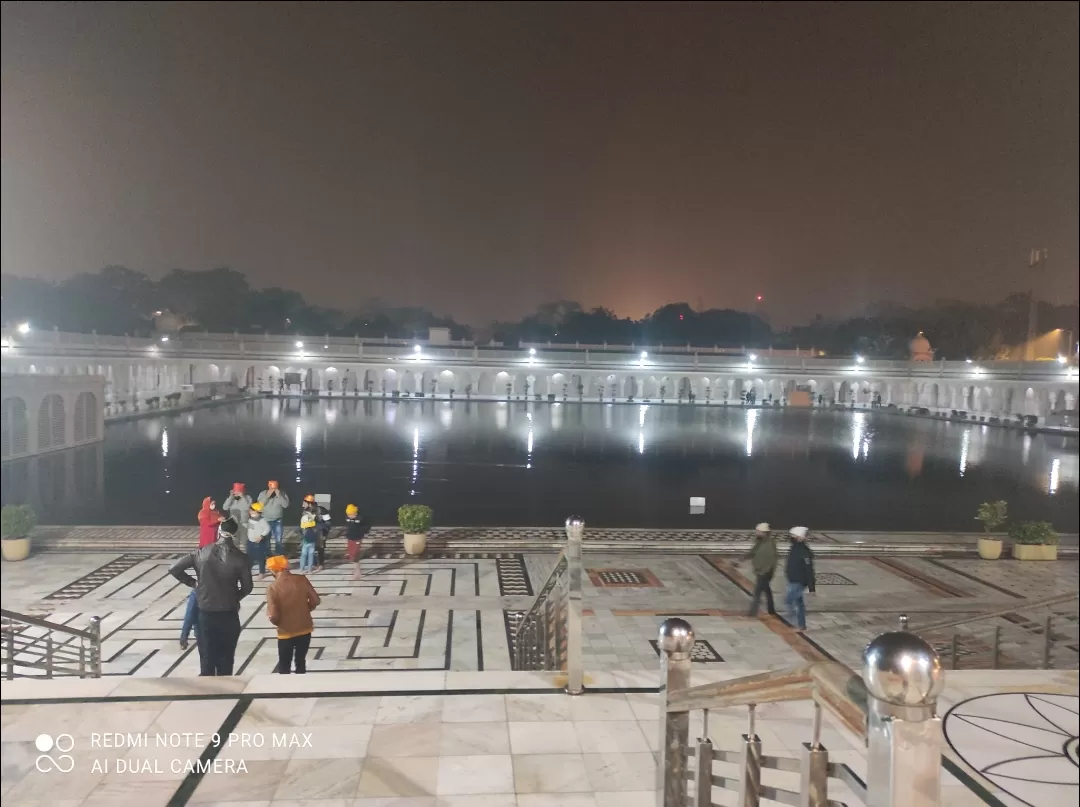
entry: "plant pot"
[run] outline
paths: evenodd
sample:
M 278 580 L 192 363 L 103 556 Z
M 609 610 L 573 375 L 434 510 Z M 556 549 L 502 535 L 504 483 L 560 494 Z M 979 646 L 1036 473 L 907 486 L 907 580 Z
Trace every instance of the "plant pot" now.
M 1001 538 L 985 537 L 980 536 L 978 539 L 978 554 L 980 558 L 987 560 L 995 560 L 1001 557 L 1003 546 L 1003 542 Z
M 1057 560 L 1057 554 L 1058 546 L 1055 544 L 1014 544 L 1012 551 L 1013 557 L 1018 560 L 1029 561 L 1053 561 Z
M 13 562 L 23 561 L 30 555 L 30 537 L 22 537 L 20 538 L 3 538 L 0 542 L 0 552 L 4 561 Z
M 423 554 L 426 548 L 426 543 L 427 533 L 404 533 L 404 549 L 406 554 L 411 555 L 419 555 Z

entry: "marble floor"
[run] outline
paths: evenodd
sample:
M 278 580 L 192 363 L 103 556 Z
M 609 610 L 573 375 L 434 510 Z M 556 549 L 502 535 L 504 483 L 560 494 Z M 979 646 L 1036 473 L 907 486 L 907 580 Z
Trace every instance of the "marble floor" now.
M 817 593 L 807 596 L 809 630 L 799 634 L 780 617 L 747 617 L 753 579 L 747 563 L 717 555 L 587 552 L 585 556 L 583 643 L 586 670 L 653 670 L 659 663 L 654 642 L 659 624 L 666 616 L 681 615 L 693 623 L 699 642 L 694 655 L 696 665 L 739 671 L 783 668 L 807 659 L 832 658 L 857 666 L 866 643 L 879 633 L 896 628 L 899 615 L 907 612 L 912 629 L 1015 604 L 1016 611 L 958 632 L 958 667 L 986 666 L 993 629 L 1000 628 L 999 662 L 1004 667 L 1029 668 L 1041 665 L 1045 648 L 1045 614 L 1024 614 L 1025 601 L 1078 590 L 1080 573 L 1074 560 L 1045 563 L 928 557 L 819 557 Z M 340 565 L 311 576 L 324 601 L 317 611 L 308 669 L 320 672 L 430 670 L 510 670 L 514 618 L 528 608 L 554 566 L 553 552 L 503 553 L 448 552 L 421 559 L 387 557 L 364 560 L 362 580 L 351 580 L 351 569 Z M 82 628 L 93 614 L 102 617 L 104 674 L 146 677 L 181 677 L 198 674 L 195 646 L 180 648 L 179 633 L 187 591 L 167 573 L 174 554 L 47 553 L 17 564 L 5 563 L 0 574 L 2 607 Z M 275 632 L 265 616 L 265 580 L 259 581 L 240 609 L 243 630 L 237 651 L 237 673 L 271 673 L 276 662 Z M 1078 657 L 1076 600 L 1053 609 L 1051 661 L 1056 668 L 1076 668 Z M 951 652 L 951 630 L 927 635 L 945 655 Z M 781 610 L 782 575 L 772 583 Z
M 269 675 L 223 679 L 102 679 L 87 681 L 18 681 L 4 685 L 2 713 L 3 766 L 0 796 L 5 804 L 34 807 L 180 807 L 187 804 L 223 807 L 630 807 L 654 805 L 655 759 L 660 732 L 658 674 L 598 674 L 584 696 L 568 697 L 544 673 L 404 672 L 392 677 L 363 672 L 344 677 L 323 673 L 298 678 Z M 975 791 L 982 788 L 1008 807 L 1054 807 L 1076 801 L 1076 673 L 1030 671 L 950 672 L 938 711 L 944 715 L 942 806 L 969 807 L 986 803 Z M 759 706 L 757 729 L 765 754 L 795 759 L 811 732 L 812 706 L 800 701 Z M 821 736 L 831 759 L 866 777 L 864 743 L 829 720 Z M 745 708 L 712 712 L 707 733 L 716 749 L 737 751 L 746 720 Z M 798 774 L 765 770 L 764 785 L 798 790 Z M 694 671 L 693 685 L 727 679 L 730 673 L 702 667 Z M 830 781 L 830 797 L 854 806 L 859 801 L 839 783 Z M 713 803 L 733 806 L 735 793 L 716 787 Z M 691 716 L 690 739 L 702 736 L 700 712 Z M 1012 776 L 1019 757 L 1028 757 L 1020 776 Z M 993 729 L 1007 724 L 1010 741 Z

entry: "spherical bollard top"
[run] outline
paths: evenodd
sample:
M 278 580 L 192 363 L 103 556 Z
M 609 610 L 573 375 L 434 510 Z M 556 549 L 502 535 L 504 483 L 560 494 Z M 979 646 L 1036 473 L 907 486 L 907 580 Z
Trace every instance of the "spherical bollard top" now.
M 933 704 L 944 687 L 944 672 L 938 655 L 930 644 L 917 635 L 906 632 L 889 632 L 876 637 L 866 648 L 863 655 L 863 679 L 869 694 L 878 700 L 898 706 L 923 706 Z
M 694 643 L 694 632 L 690 624 L 681 618 L 668 618 L 659 627 L 658 644 L 660 650 L 670 653 L 688 654 L 692 651 Z
M 571 515 L 566 519 L 565 526 L 568 528 L 584 528 L 585 522 L 581 516 L 575 515 Z
M 585 524 L 584 520 L 581 516 L 572 515 L 566 519 L 565 525 L 565 529 L 568 540 L 575 541 L 582 541 Z

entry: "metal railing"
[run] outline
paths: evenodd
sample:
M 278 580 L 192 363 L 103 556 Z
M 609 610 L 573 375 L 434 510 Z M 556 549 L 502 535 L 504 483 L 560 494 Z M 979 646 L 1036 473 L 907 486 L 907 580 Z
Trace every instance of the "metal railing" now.
M 830 783 L 844 786 L 854 799 L 869 807 L 936 807 L 940 801 L 941 733 L 935 702 L 945 683 L 939 657 L 925 640 L 905 631 L 885 633 L 875 639 L 865 650 L 862 677 L 838 663 L 822 663 L 691 688 L 689 684 L 694 633 L 690 625 L 682 619 L 668 619 L 662 624 L 659 635 L 665 695 L 657 772 L 657 804 L 661 807 L 714 807 L 713 788 L 736 791 L 738 807 L 757 807 L 763 799 L 799 807 L 840 807 L 843 803 L 829 797 Z M 761 704 L 809 700 L 813 703 L 814 714 L 811 740 L 802 746 L 801 759 L 762 754 L 761 738 L 756 734 L 757 707 Z M 849 730 L 867 741 L 867 779 L 865 783 L 848 765 L 831 763 L 821 739 L 824 709 Z M 708 731 L 709 710 L 747 708 L 747 728 L 740 751 L 714 750 Z M 762 783 L 763 769 L 800 775 L 798 792 Z M 703 734 L 693 746 L 689 741 L 690 712 L 703 711 Z M 729 777 L 714 770 L 714 763 L 736 764 L 739 774 Z
M 101 618 L 95 616 L 90 618 L 88 628 L 81 630 L 33 616 L 0 609 L 0 632 L 3 638 L 3 679 L 8 680 L 23 677 L 64 677 L 101 678 Z
M 976 615 L 941 621 L 917 628 L 917 633 L 928 638 L 946 660 L 950 669 L 1000 669 L 1003 663 L 1010 667 L 1025 667 L 1023 663 L 1010 662 L 1010 656 L 1038 657 L 1040 669 L 1053 669 L 1055 665 L 1054 647 L 1062 647 L 1067 658 L 1063 659 L 1065 668 L 1075 668 L 1080 634 L 1076 607 L 1066 612 L 1059 607 L 1080 601 L 1080 590 L 1002 607 Z M 1007 624 L 994 625 L 983 631 L 970 630 L 972 624 L 1002 618 Z M 906 629 L 908 618 L 904 614 L 900 618 L 902 628 Z
M 585 522 L 578 517 L 569 517 L 566 522 L 567 545 L 559 554 L 554 568 L 514 630 L 512 638 L 515 670 L 563 671 L 567 673 L 567 691 L 571 694 L 580 694 L 583 690 L 583 678 L 581 636 L 582 602 L 582 540 Z

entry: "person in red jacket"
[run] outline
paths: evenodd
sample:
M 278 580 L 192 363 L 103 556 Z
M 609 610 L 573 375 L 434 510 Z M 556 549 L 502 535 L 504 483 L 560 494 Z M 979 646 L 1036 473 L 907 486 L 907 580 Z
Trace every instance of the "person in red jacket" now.
M 218 526 L 224 517 L 217 507 L 216 503 L 211 496 L 203 499 L 202 508 L 198 514 L 199 528 L 199 547 L 201 548 L 215 542 L 217 536 Z

